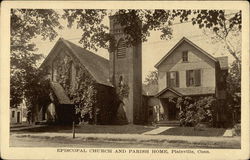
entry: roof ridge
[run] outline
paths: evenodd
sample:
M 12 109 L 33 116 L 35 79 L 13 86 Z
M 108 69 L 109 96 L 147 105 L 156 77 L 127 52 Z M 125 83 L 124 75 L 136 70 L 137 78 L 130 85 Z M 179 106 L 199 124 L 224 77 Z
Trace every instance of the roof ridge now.
M 109 60 L 101 56 L 86 49 L 68 40 L 61 38 L 62 41 L 66 41 L 66 43 L 69 43 L 75 46 L 76 47 L 77 47 L 83 50 L 89 54 L 91 54 L 95 56 L 104 60 L 109 61 Z
M 98 83 L 110 86 L 112 86 L 112 84 L 108 81 L 109 77 L 109 60 L 92 52 L 85 49 L 75 44 L 74 43 L 64 39 L 61 39 L 61 40 L 73 53 L 79 59 L 81 63 L 89 72 Z

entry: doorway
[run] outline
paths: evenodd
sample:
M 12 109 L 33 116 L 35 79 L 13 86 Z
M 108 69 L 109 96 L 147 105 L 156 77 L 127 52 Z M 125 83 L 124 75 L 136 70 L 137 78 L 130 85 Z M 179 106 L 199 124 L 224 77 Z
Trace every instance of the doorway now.
M 17 112 L 17 123 L 20 123 L 20 112 Z
M 170 102 L 168 102 L 168 120 L 177 120 L 178 118 L 177 119 L 178 115 L 178 112 L 176 107 L 176 103 Z

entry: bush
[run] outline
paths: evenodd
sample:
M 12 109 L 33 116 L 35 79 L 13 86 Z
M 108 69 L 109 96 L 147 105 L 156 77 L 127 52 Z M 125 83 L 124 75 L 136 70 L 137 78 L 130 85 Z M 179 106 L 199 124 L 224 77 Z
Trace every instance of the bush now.
M 209 126 L 213 126 L 212 125 L 214 121 L 213 116 L 216 105 L 216 100 L 215 98 L 211 96 L 206 96 L 208 97 L 199 97 L 195 98 L 187 97 L 182 97 L 178 98 L 176 107 L 180 109 L 179 116 L 180 124 L 183 126 L 195 126 L 200 123 L 208 123 Z
M 233 131 L 233 136 L 241 136 L 241 124 L 236 124 L 235 126 L 234 124 Z

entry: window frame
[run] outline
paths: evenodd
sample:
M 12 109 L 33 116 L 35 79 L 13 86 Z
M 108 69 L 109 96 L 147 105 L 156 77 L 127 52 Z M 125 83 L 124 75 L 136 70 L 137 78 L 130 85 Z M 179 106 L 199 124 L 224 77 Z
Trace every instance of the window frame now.
M 171 87 L 175 87 L 176 85 L 176 72 L 175 71 L 171 71 L 170 73 L 169 71 L 170 78 L 169 76 L 170 81 L 170 85 Z M 172 77 L 174 78 L 171 78 Z
M 195 70 L 189 70 L 189 81 L 188 79 L 189 83 L 189 86 L 195 86 Z M 192 83 L 191 84 L 191 82 L 192 82 Z
M 179 85 L 179 72 L 177 71 L 170 71 L 168 72 L 167 73 L 167 87 L 171 87 L 169 88 L 173 87 L 177 87 L 178 89 Z M 174 78 L 170 78 L 172 77 L 171 74 L 174 74 Z
M 189 87 L 198 87 L 202 86 L 201 81 L 202 76 L 201 71 L 201 69 L 194 69 L 190 70 L 186 70 L 186 74 L 189 74 L 187 75 L 186 76 L 186 86 Z M 190 83 L 191 81 L 191 77 L 193 80 L 192 84 Z M 199 77 L 197 80 L 198 75 Z M 192 74 L 191 73 L 192 70 Z M 190 76 L 192 75 L 192 77 Z
M 15 111 L 12 111 L 12 118 L 16 117 L 15 116 Z
M 188 51 L 182 51 L 182 62 L 184 63 L 188 62 Z

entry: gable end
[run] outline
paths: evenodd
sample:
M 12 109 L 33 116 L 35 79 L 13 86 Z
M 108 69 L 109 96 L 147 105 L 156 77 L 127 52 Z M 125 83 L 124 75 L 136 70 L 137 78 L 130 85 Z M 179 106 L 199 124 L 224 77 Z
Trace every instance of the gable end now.
M 206 56 L 213 61 L 217 63 L 218 61 L 218 60 L 205 51 L 195 44 L 189 40 L 185 37 L 183 37 L 168 53 L 157 63 L 154 67 L 158 69 L 161 64 L 177 49 L 181 44 L 185 42 L 189 44 L 198 50 Z

